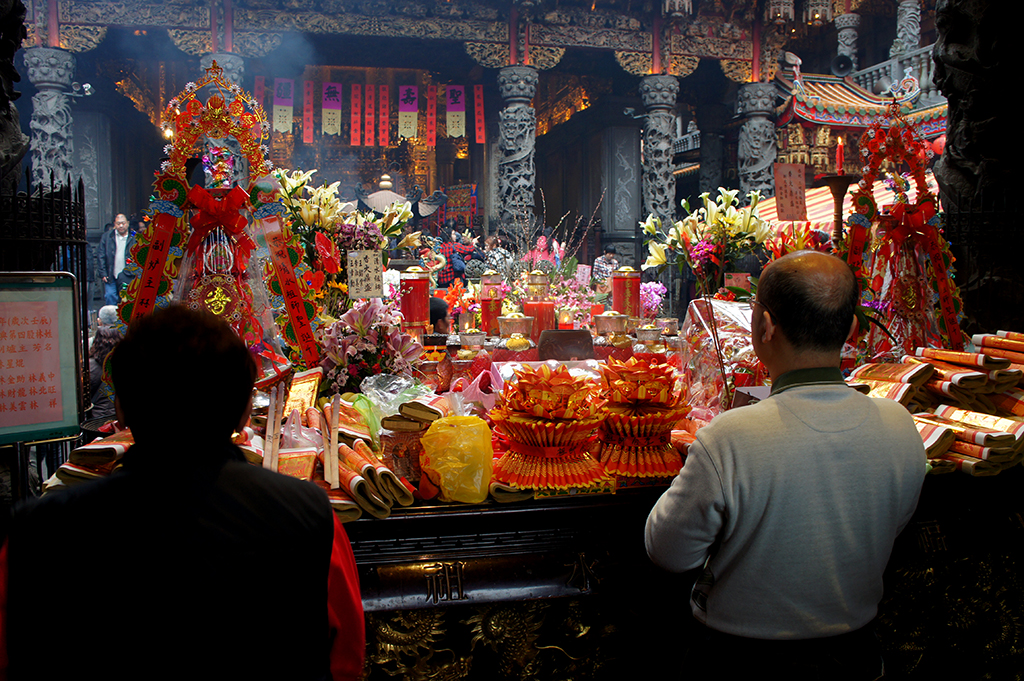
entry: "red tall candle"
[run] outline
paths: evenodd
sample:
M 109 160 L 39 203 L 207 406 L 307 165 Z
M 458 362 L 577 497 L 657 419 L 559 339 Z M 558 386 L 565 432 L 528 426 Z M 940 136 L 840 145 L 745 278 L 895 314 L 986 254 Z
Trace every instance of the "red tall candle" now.
M 411 326 L 426 326 L 429 322 L 429 273 L 416 268 L 411 268 L 401 274 L 400 297 L 400 307 L 404 321 L 404 325 Z
M 539 342 L 539 338 L 542 331 L 550 329 L 558 329 L 555 309 L 555 305 L 553 301 L 538 300 L 530 301 L 523 301 L 523 311 L 526 316 L 532 316 L 534 319 L 533 330 L 531 337 L 535 343 Z
M 630 267 L 624 267 L 614 271 L 612 281 L 612 301 L 614 310 L 629 317 L 641 317 L 640 292 L 640 281 L 641 273 Z
M 843 165 L 844 167 L 844 146 L 842 137 L 839 137 L 836 152 L 836 174 L 840 175 L 844 174 Z
M 502 313 L 502 299 L 497 298 L 493 299 L 481 299 L 481 329 L 489 336 L 498 336 L 500 331 L 498 322 L 498 318 Z

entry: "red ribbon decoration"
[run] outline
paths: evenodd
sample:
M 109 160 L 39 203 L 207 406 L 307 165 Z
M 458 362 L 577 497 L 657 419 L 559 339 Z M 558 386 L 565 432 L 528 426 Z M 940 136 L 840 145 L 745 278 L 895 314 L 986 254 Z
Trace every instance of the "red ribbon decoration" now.
M 264 233 L 276 276 L 281 285 L 284 299 L 303 359 L 307 366 L 314 366 L 319 362 L 320 356 L 305 308 L 305 301 L 300 292 L 299 285 L 288 252 L 279 216 L 273 215 L 262 220 Z
M 246 217 L 240 214 L 239 210 L 248 200 L 248 194 L 238 186 L 233 187 L 224 197 L 216 197 L 203 187 L 193 186 L 187 194 L 188 202 L 198 211 L 190 220 L 192 232 L 187 245 L 186 253 L 195 253 L 205 238 L 214 228 L 221 227 L 227 233 L 235 237 L 240 256 L 236 260 L 242 270 L 248 261 L 249 253 L 255 248 L 255 244 L 245 229 L 248 223 Z
M 132 312 L 132 320 L 137 319 L 149 312 L 154 308 L 160 285 L 164 275 L 164 271 L 170 247 L 170 243 L 180 219 L 166 213 L 158 213 L 150 224 L 151 234 L 146 262 L 142 266 L 142 273 L 138 290 Z

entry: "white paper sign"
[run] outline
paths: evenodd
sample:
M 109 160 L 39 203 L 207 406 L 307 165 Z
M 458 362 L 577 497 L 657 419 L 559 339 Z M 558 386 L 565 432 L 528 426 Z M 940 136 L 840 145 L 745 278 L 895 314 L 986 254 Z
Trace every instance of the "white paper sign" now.
M 383 297 L 383 262 L 381 250 L 358 250 L 347 252 L 348 295 L 351 300 L 375 297 Z

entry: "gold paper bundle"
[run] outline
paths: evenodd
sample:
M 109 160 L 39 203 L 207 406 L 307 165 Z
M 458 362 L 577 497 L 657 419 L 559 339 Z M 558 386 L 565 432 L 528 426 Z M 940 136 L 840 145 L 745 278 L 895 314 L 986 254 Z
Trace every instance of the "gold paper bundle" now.
M 1016 420 L 968 410 L 958 409 L 949 405 L 940 405 L 933 410 L 936 415 L 977 426 L 985 426 L 1001 432 L 1005 432 L 1013 434 L 1016 440 L 1015 449 L 1019 450 L 1024 449 L 1024 422 Z
M 902 358 L 903 364 L 928 364 L 934 368 L 934 379 L 950 382 L 964 389 L 974 391 L 983 390 L 989 382 L 989 373 L 936 360 L 930 360 L 920 357 L 907 355 Z
M 645 403 L 653 405 L 674 406 L 679 400 L 679 394 L 674 391 L 675 379 L 672 365 L 656 363 L 649 360 L 632 357 L 624 363 L 609 357 L 606 364 L 601 367 L 602 376 L 605 382 L 606 391 L 610 402 L 619 404 L 628 403 Z
M 956 464 L 951 460 L 934 458 L 929 458 L 928 463 L 930 467 L 929 474 L 935 475 L 955 472 L 957 468 Z
M 357 439 L 370 440 L 369 428 L 363 415 L 359 413 L 351 403 L 342 398 L 339 402 L 339 415 L 338 419 L 340 440 L 351 444 Z M 330 400 L 322 399 L 322 410 L 327 424 L 331 423 L 332 411 L 332 405 Z
M 416 398 L 399 406 L 399 414 L 403 417 L 428 424 L 440 418 L 451 415 L 452 411 L 447 398 L 439 395 L 424 395 Z
M 869 389 L 864 393 L 871 397 L 890 399 L 900 403 L 913 413 L 921 410 L 931 403 L 931 399 L 925 389 L 909 383 L 895 382 L 861 378 L 859 379 L 852 379 L 848 381 L 854 389 L 858 385 L 864 385 Z
M 363 513 L 362 509 L 351 496 L 344 489 L 332 490 L 327 482 L 321 479 L 314 479 L 314 483 L 326 492 L 331 506 L 335 514 L 341 523 L 359 519 Z
M 304 448 L 296 448 L 292 449 L 280 449 L 279 454 L 278 472 L 303 480 L 312 481 L 317 463 L 317 453 L 314 449 Z
M 400 506 L 411 506 L 414 500 L 412 489 L 403 484 L 399 478 L 392 470 L 379 460 L 367 443 L 362 440 L 356 440 L 352 450 L 362 463 L 362 469 L 368 472 L 377 490 L 383 498 L 389 501 L 397 502 Z
M 316 406 L 316 399 L 323 373 L 321 366 L 316 368 L 294 374 L 288 393 L 284 413 L 291 414 L 292 410 L 297 409 L 305 416 L 307 410 Z M 317 423 L 307 423 L 302 424 L 315 427 Z
M 904 363 L 894 364 L 870 363 L 856 367 L 848 377 L 852 380 L 870 380 L 906 383 L 917 386 L 922 386 L 931 378 L 934 371 L 930 364 L 923 363 L 919 364 Z
M 938 458 L 947 460 L 952 462 L 958 471 L 976 477 L 984 477 L 996 475 L 1000 473 L 1002 469 L 1001 465 L 967 456 L 953 452 L 948 452 Z
M 947 452 L 956 439 L 952 430 L 940 424 L 918 418 L 919 415 L 913 415 L 914 423 L 923 441 L 927 457 L 931 459 Z
M 512 441 L 504 454 L 494 461 L 493 480 L 518 488 L 549 489 L 566 489 L 589 486 L 608 482 L 608 477 L 602 465 L 583 447 L 539 448 Z M 545 448 L 551 453 L 544 453 Z
M 490 496 L 500 503 L 506 503 L 526 500 L 534 498 L 534 491 L 530 489 L 526 489 L 498 482 L 492 480 L 489 486 L 489 492 Z
M 992 356 L 1006 359 L 1019 364 L 1024 363 L 1024 341 L 1017 340 L 993 334 L 977 334 L 972 337 L 972 342 L 984 353 Z
M 921 420 L 933 423 L 949 428 L 954 434 L 957 440 L 987 447 L 1013 448 L 1016 443 L 1016 437 L 1011 433 L 1003 432 L 984 426 L 972 425 L 933 414 L 919 414 L 914 416 L 915 420 Z
M 392 415 L 381 418 L 381 425 L 383 429 L 394 431 L 419 433 L 424 431 L 429 427 L 429 423 L 422 421 L 412 419 L 399 415 Z
M 924 384 L 924 388 L 931 394 L 936 401 L 953 401 L 966 408 L 971 408 L 976 407 L 979 403 L 975 394 L 963 389 L 948 381 L 930 380 Z
M 516 372 L 516 381 L 505 384 L 501 403 L 489 412 L 496 432 L 508 439 L 508 450 L 494 462 L 493 480 L 517 488 L 548 489 L 567 489 L 605 482 L 608 478 L 601 464 L 591 455 L 587 446 L 604 417 L 599 411 L 601 402 L 594 397 L 595 382 L 587 376 L 573 376 L 563 365 L 553 370 L 546 364 L 536 370 L 526 367 Z
M 998 448 L 986 447 L 971 443 L 955 440 L 951 446 L 949 451 L 966 456 L 1001 464 L 1010 462 L 1015 458 L 1016 454 L 1013 448 Z
M 1024 390 L 1017 388 L 1011 388 L 1001 393 L 994 393 L 988 396 L 988 397 L 997 409 L 1005 413 L 1017 416 L 1024 416 Z
M 377 518 L 385 518 L 390 515 L 391 507 L 389 501 L 385 500 L 371 483 L 355 469 L 361 465 L 358 457 L 351 448 L 343 444 L 339 446 L 338 465 L 340 488 L 365 512 Z
M 1009 368 L 1010 360 L 993 356 L 988 354 L 963 352 L 949 350 L 918 347 L 913 354 L 917 356 L 965 366 L 979 367 L 988 371 Z
M 609 405 L 605 408 L 607 415 L 601 426 L 596 448 L 600 459 L 609 473 L 629 477 L 657 477 L 674 476 L 682 466 L 682 458 L 672 443 L 672 430 L 679 419 L 689 412 L 689 407 L 679 407 L 672 409 L 655 409 L 637 415 L 635 406 Z

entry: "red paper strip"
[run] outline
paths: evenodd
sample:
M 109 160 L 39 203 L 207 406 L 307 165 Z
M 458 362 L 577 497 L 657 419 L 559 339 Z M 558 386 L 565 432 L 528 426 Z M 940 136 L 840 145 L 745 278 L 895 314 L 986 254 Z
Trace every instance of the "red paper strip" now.
M 389 89 L 388 85 L 379 85 L 378 90 L 379 105 L 378 118 L 379 122 L 378 139 L 379 145 L 385 147 L 389 145 L 389 118 L 390 114 L 389 105 Z
M 148 255 L 145 263 L 141 265 L 142 269 L 141 281 L 132 312 L 132 319 L 136 319 L 146 314 L 154 308 L 169 251 L 171 239 L 180 220 L 185 218 L 176 218 L 166 213 L 158 213 L 151 223 L 153 231 Z
M 847 255 L 847 261 L 851 268 L 855 273 L 860 271 L 863 263 L 864 248 L 868 233 L 867 229 L 864 225 L 857 223 L 850 223 L 848 233 L 849 249 Z
M 353 146 L 358 146 L 362 143 L 360 139 L 361 123 L 362 95 L 362 86 L 358 84 L 353 84 L 351 98 L 351 111 L 350 144 Z
M 276 215 L 262 219 L 262 225 L 277 278 L 281 285 L 284 299 L 292 325 L 297 337 L 304 362 L 309 366 L 315 365 L 320 359 L 318 350 L 306 312 L 305 303 L 300 291 L 297 279 L 288 252 L 280 221 Z
M 932 225 L 925 224 L 923 231 L 926 248 L 930 257 L 937 286 L 941 312 L 945 325 L 946 334 L 952 350 L 959 351 L 963 349 L 963 339 L 958 322 L 944 262 L 939 244 L 939 234 L 937 229 Z
M 437 85 L 432 85 L 427 87 L 427 101 L 426 144 L 429 148 L 436 146 L 437 102 Z
M 254 86 L 254 96 L 255 100 L 261 107 L 265 109 L 264 101 L 265 93 L 265 76 L 256 76 Z
M 314 124 L 314 107 L 313 103 L 314 91 L 314 81 L 304 81 L 303 105 L 303 144 L 312 144 L 314 140 L 313 130 Z
M 474 85 L 474 105 L 475 127 L 475 139 L 476 143 L 481 144 L 485 143 L 484 97 L 483 96 L 483 85 Z
M 365 85 L 364 112 L 364 138 L 363 142 L 364 146 L 374 146 L 375 112 L 375 86 L 370 84 Z

